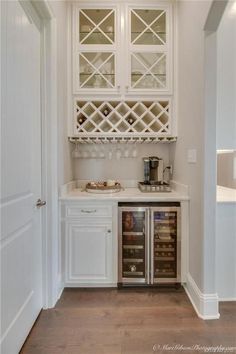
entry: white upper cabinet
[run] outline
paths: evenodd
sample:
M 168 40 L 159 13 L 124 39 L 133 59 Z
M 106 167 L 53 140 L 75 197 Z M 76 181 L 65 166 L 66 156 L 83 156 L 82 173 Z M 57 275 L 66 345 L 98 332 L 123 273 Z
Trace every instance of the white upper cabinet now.
M 98 5 L 93 2 L 84 4 L 74 4 L 73 9 L 73 25 L 72 29 L 73 35 L 73 94 L 102 94 L 106 93 L 124 96 L 128 94 L 171 94 L 172 86 L 172 9 L 170 3 L 158 2 L 154 5 L 134 5 L 116 4 Z

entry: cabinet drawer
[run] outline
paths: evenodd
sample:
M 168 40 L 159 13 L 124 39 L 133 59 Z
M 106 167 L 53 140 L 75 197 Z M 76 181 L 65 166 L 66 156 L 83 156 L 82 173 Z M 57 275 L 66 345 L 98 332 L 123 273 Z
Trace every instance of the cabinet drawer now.
M 112 205 L 102 205 L 87 204 L 83 205 L 66 205 L 65 208 L 65 216 L 68 217 L 77 217 L 79 216 L 84 218 L 88 217 L 112 217 Z

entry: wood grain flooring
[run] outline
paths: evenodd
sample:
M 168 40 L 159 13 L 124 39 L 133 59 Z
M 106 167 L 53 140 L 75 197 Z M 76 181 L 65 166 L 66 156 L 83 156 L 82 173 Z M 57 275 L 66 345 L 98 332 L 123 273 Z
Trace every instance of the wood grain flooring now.
M 205 353 L 203 346 L 212 347 L 234 347 L 230 353 L 236 353 L 236 302 L 225 302 L 220 305 L 221 316 L 219 320 L 213 320 L 205 321 L 198 318 L 183 290 L 137 289 L 65 289 L 55 308 L 42 311 L 23 347 L 20 354 L 119 354 L 186 353 Z M 181 345 L 186 349 L 181 351 Z M 196 346 L 194 350 L 192 346 Z

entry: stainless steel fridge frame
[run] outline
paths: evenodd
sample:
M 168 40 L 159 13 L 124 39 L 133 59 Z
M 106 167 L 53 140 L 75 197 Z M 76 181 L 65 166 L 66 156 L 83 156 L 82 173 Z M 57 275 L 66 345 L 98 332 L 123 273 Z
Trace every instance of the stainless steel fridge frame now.
M 118 259 L 119 263 L 118 268 L 118 283 L 122 285 L 150 285 L 170 283 L 181 283 L 181 234 L 180 223 L 181 219 L 180 214 L 181 214 L 181 210 L 180 206 L 139 206 L 119 206 L 118 227 Z M 129 278 L 123 277 L 122 267 L 123 267 L 122 257 L 123 251 L 122 224 L 122 211 L 133 212 L 138 211 L 145 212 L 145 278 Z M 176 247 L 177 256 L 176 263 L 176 278 L 154 278 L 154 213 L 159 211 L 160 212 L 177 212 L 177 224 Z

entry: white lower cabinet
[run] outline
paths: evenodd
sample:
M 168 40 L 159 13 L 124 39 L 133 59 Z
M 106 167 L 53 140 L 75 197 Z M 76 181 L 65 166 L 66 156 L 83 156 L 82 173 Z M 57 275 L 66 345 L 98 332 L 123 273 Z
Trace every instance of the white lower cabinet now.
M 64 235 L 62 235 L 62 248 L 64 248 L 64 278 L 65 286 L 92 286 L 96 287 L 103 286 L 117 286 L 117 254 L 116 229 L 115 225 L 116 221 L 116 214 L 112 219 L 112 211 L 111 213 L 111 217 L 94 217 L 92 213 L 88 214 L 84 217 L 66 217 L 64 220 Z M 99 206 L 95 205 L 92 210 L 96 210 L 97 215 L 99 215 Z M 85 204 L 83 204 L 83 210 L 87 210 Z M 73 204 L 73 206 L 78 208 L 81 206 Z M 113 206 L 109 207 L 113 210 Z M 68 209 L 68 204 L 65 208 Z

